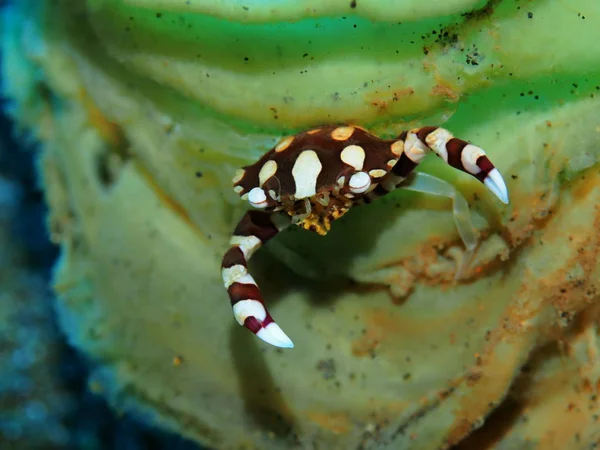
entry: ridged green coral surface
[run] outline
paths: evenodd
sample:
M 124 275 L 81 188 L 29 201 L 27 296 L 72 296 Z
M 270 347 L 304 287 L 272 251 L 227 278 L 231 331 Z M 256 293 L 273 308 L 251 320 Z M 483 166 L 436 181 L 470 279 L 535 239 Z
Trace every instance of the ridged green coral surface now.
M 600 439 L 597 398 L 600 375 L 597 330 L 600 268 L 598 263 L 600 212 L 600 3 L 595 0 L 552 1 L 357 1 L 29 0 L 15 2 L 4 11 L 3 44 L 4 93 L 13 100 L 11 113 L 45 144 L 40 164 L 50 209 L 51 236 L 63 249 L 54 277 L 61 325 L 73 344 L 91 356 L 97 366 L 92 384 L 119 409 L 131 411 L 216 449 L 326 449 L 588 449 Z M 458 281 L 454 276 L 463 252 L 449 200 L 400 190 L 367 206 L 355 207 L 324 237 L 295 228 L 280 235 L 256 255 L 250 266 L 275 318 L 297 345 L 286 351 L 267 346 L 234 321 L 220 274 L 221 259 L 234 226 L 248 207 L 230 188 L 235 169 L 254 162 L 283 136 L 320 125 L 347 122 L 361 125 L 386 138 L 412 126 L 441 125 L 484 148 L 507 182 L 511 204 L 503 206 L 478 182 L 432 158 L 418 168 L 453 183 L 468 202 L 480 243 L 470 268 Z

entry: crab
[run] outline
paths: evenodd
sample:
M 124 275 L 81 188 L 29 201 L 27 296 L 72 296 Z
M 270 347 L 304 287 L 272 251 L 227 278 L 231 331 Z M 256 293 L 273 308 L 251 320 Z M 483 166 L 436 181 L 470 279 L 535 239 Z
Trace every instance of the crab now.
M 508 204 L 508 191 L 501 175 L 480 147 L 454 137 L 447 129 L 433 126 L 411 129 L 390 140 L 380 139 L 359 126 L 343 125 L 322 127 L 284 138 L 256 162 L 237 171 L 232 181 L 236 192 L 253 207 L 240 220 L 230 240 L 230 247 L 224 256 L 221 269 L 224 285 L 228 292 L 236 321 L 266 342 L 277 347 L 292 348 L 294 344 L 273 319 L 267 309 L 257 284 L 248 271 L 248 261 L 259 248 L 287 227 L 293 224 L 322 235 L 330 230 L 331 222 L 343 216 L 352 206 L 368 203 L 402 186 L 430 150 L 450 166 L 473 176 L 482 182 L 503 204 Z

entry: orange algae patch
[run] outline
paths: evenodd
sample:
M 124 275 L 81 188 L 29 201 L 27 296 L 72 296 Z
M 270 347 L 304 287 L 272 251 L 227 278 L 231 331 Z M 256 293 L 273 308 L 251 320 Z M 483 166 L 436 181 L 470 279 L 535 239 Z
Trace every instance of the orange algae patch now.
M 377 91 L 373 94 L 367 96 L 366 101 L 371 105 L 375 107 L 381 111 L 385 111 L 392 103 L 397 102 L 402 99 L 412 96 L 415 92 L 414 88 L 410 87 L 406 87 L 408 88 L 382 91 Z
M 330 431 L 336 434 L 343 434 L 349 432 L 352 427 L 351 421 L 349 417 L 346 413 L 332 413 L 310 412 L 307 415 L 308 419 L 317 424 L 322 428 Z
M 456 101 L 460 100 L 460 94 L 458 93 L 448 85 L 439 83 L 441 84 L 437 84 L 432 88 L 431 93 L 432 96 L 441 96 L 449 100 Z
M 582 176 L 580 180 L 573 186 L 573 197 L 578 198 L 586 198 L 589 193 L 598 185 L 599 181 L 598 177 L 588 177 Z
M 398 90 L 394 90 L 392 93 L 392 100 L 395 101 L 399 100 L 399 99 L 413 95 L 415 92 L 413 88 L 409 87 L 404 89 Z
M 369 356 L 376 350 L 384 350 L 384 345 L 386 350 L 392 350 L 398 341 L 409 342 L 414 339 L 419 340 L 426 334 L 439 334 L 441 330 L 448 329 L 449 339 L 457 339 L 456 335 L 452 337 L 450 328 L 448 328 L 449 316 L 445 314 L 434 317 L 430 317 L 427 323 L 417 320 L 412 316 L 403 314 L 400 308 L 373 308 L 364 310 L 362 314 L 365 322 L 364 330 L 361 336 L 354 340 L 352 344 L 352 354 L 358 357 Z M 466 322 L 470 319 L 480 317 L 485 311 L 485 306 L 478 304 L 458 308 L 449 313 L 453 322 Z
M 148 172 L 139 165 L 137 166 L 138 170 L 144 177 L 147 182 L 155 192 L 157 196 L 163 204 L 174 212 L 185 221 L 196 229 L 187 212 L 183 206 L 174 200 L 163 190 L 159 187 Z
M 120 147 L 124 144 L 125 140 L 120 126 L 109 120 L 101 111 L 83 89 L 81 89 L 79 94 L 81 101 L 87 112 L 88 116 L 89 122 L 98 132 L 102 138 L 114 147 Z
M 378 347 L 382 340 L 402 331 L 395 317 L 390 317 L 389 311 L 380 309 L 364 313 L 367 325 L 362 336 L 355 340 L 352 345 L 352 353 L 356 356 L 367 356 Z
M 490 405 L 503 398 L 507 391 L 518 367 L 523 348 L 527 345 L 526 340 L 519 345 L 504 345 L 500 343 L 496 346 L 487 350 L 485 356 L 476 359 L 475 367 L 464 379 L 466 385 L 461 389 L 466 390 L 460 397 L 460 406 L 456 409 L 459 413 L 454 422 L 449 428 L 449 432 L 446 440 L 449 445 L 456 445 L 473 430 L 474 425 L 478 423 L 488 412 Z M 499 349 L 499 345 L 503 345 L 504 349 Z

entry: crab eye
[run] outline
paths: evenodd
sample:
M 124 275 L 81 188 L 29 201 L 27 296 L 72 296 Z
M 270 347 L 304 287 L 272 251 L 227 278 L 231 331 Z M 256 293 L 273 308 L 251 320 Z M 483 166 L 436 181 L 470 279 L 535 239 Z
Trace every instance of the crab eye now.
M 248 194 L 248 200 L 251 206 L 257 208 L 265 208 L 267 205 L 267 198 L 264 190 L 258 187 L 254 187 Z
M 350 191 L 355 194 L 359 194 L 363 193 L 368 190 L 371 184 L 371 180 L 368 174 L 364 172 L 358 172 L 353 174 L 349 181 Z

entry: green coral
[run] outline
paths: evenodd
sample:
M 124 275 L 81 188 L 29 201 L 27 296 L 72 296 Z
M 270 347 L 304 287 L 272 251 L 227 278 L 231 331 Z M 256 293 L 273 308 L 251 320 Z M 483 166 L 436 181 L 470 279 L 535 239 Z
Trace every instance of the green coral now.
M 581 356 L 594 351 L 598 270 L 599 138 L 600 48 L 586 44 L 600 40 L 600 6 L 596 1 L 458 1 L 441 3 L 359 1 L 355 2 L 248 2 L 65 0 L 15 3 L 5 13 L 3 50 L 6 93 L 15 99 L 14 115 L 47 144 L 41 163 L 51 214 L 48 223 L 63 252 L 55 277 L 61 321 L 72 342 L 97 360 L 96 384 L 117 407 L 155 413 L 155 420 L 216 448 L 275 448 L 290 447 L 443 449 L 505 423 L 502 406 L 485 421 L 517 380 L 514 396 L 535 417 L 552 417 L 529 427 L 515 425 L 505 437 L 492 433 L 501 449 L 530 437 L 540 449 L 584 448 L 599 438 L 593 427 L 595 402 L 575 422 L 557 420 L 558 411 L 586 386 L 597 386 L 596 359 Z M 234 323 L 218 271 L 230 232 L 246 207 L 230 188 L 234 169 L 254 161 L 283 135 L 320 124 L 348 121 L 363 125 L 384 136 L 415 125 L 440 124 L 484 147 L 507 181 L 512 205 L 504 208 L 475 181 L 430 158 L 419 168 L 454 183 L 468 201 L 482 242 L 467 278 L 457 284 L 452 277 L 463 252 L 447 200 L 400 191 L 367 207 L 353 208 L 325 238 L 294 228 L 260 251 L 251 267 L 276 318 L 298 345 L 289 353 L 266 347 Z M 545 346 L 560 339 L 578 349 L 563 373 L 586 369 L 589 375 L 554 393 L 546 385 L 562 375 Z M 530 363 L 537 375 L 524 385 L 519 372 L 535 351 Z M 552 444 L 544 440 L 551 427 L 560 427 L 565 440 Z M 535 386 L 556 397 L 535 402 Z

